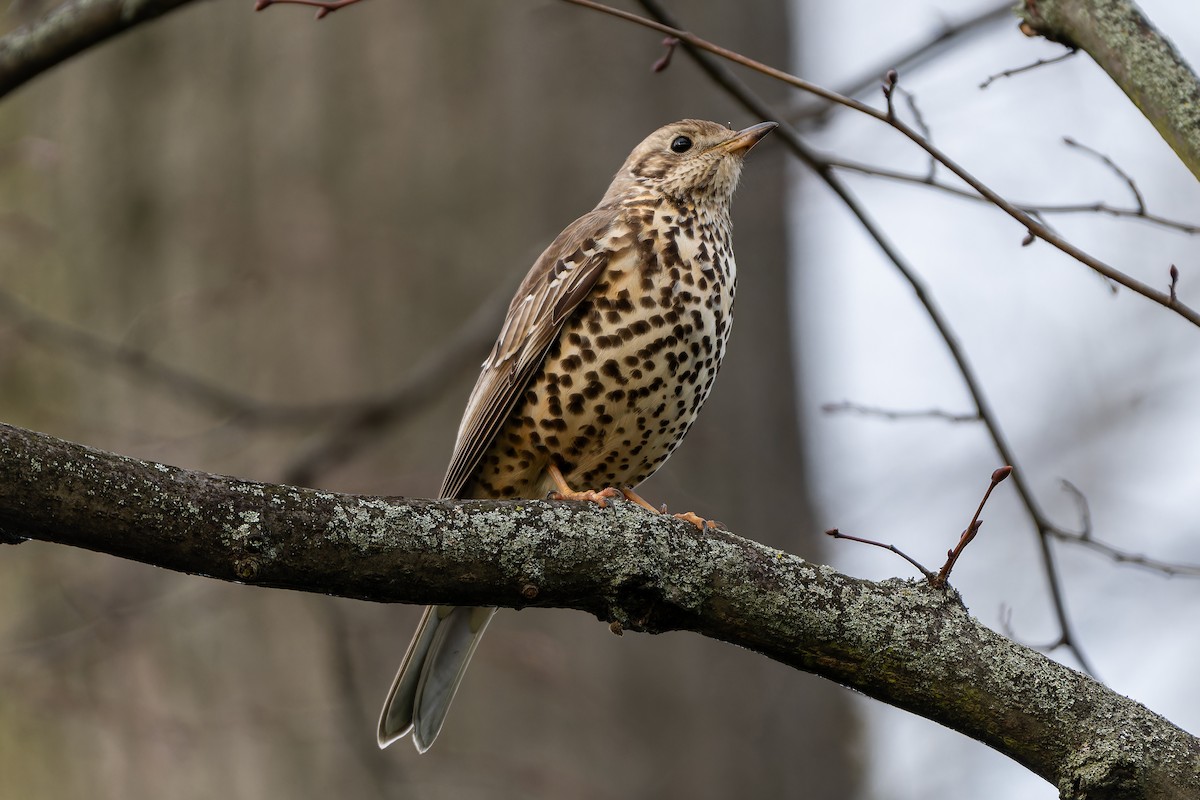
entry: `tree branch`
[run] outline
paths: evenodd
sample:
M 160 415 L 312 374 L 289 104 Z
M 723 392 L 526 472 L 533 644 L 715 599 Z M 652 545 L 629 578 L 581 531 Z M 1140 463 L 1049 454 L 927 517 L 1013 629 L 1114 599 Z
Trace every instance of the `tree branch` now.
M 878 583 L 856 579 L 720 530 L 703 530 L 620 501 L 603 510 L 590 503 L 527 501 L 438 501 L 352 496 L 216 476 L 110 454 L 10 426 L 0 424 L 0 533 L 10 540 L 29 538 L 74 545 L 175 570 L 257 585 L 326 593 L 375 601 L 565 607 L 586 611 L 625 629 L 653 632 L 687 630 L 748 648 L 800 670 L 813 672 L 964 733 L 1004 753 L 1059 787 L 1062 798 L 1194 797 L 1200 789 L 1200 742 L 1141 706 L 1085 676 L 999 635 L 969 616 L 956 593 L 896 579 Z
M 1194 175 L 1200 179 L 1200 80 L 1168 39 L 1160 33 L 1132 0 L 1026 0 L 1019 9 L 1028 33 L 1035 33 L 1053 41 L 1085 51 L 1114 81 L 1146 117 Z
M 149 21 L 189 3 L 194 0 L 66 0 L 32 23 L 0 37 L 0 97 L 6 95 L 31 79 L 88 48 L 139 24 Z

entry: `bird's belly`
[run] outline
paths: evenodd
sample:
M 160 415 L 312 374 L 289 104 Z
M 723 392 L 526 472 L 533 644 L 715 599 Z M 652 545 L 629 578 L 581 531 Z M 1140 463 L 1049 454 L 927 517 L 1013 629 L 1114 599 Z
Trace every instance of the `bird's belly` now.
M 613 485 L 637 485 L 660 467 L 682 440 L 708 394 L 723 356 L 729 329 L 732 300 L 719 284 L 703 295 L 677 289 L 666 304 L 657 296 L 654 306 L 615 301 L 611 303 L 585 301 L 568 322 L 523 396 L 476 469 L 468 493 L 478 497 L 541 497 L 555 488 L 545 469 L 553 458 L 573 489 L 595 489 Z

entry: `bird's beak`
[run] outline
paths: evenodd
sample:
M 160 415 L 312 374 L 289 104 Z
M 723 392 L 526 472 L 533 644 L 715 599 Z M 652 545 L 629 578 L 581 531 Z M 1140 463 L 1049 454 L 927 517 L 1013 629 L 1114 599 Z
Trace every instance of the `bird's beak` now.
M 775 122 L 767 121 L 748 127 L 738 132 L 728 139 L 716 145 L 713 149 L 718 149 L 728 154 L 744 155 L 764 137 L 779 125 Z

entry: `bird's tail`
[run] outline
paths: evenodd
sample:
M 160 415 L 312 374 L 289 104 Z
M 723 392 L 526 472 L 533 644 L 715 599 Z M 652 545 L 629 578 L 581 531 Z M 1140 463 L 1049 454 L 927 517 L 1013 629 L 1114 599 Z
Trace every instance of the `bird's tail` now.
M 449 707 L 460 685 L 470 660 L 496 608 L 481 607 L 428 606 L 423 616 L 391 687 L 381 714 L 377 735 L 379 747 L 384 748 L 412 731 L 414 743 L 419 753 L 427 751 L 441 730 Z

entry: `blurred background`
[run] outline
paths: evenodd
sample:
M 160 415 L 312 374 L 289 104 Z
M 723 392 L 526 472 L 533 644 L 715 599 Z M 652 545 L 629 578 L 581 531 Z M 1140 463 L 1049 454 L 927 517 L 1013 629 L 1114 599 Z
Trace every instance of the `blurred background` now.
M 438 489 L 463 404 L 510 295 L 533 259 L 564 225 L 594 205 L 626 154 L 651 129 L 684 116 L 754 123 L 681 54 L 659 75 L 648 69 L 662 54 L 659 35 L 549 0 L 367 2 L 314 23 L 308 10 L 227 0 L 193 5 L 72 60 L 0 102 L 0 420 L 116 452 L 196 469 L 355 493 L 430 496 Z M 575 612 L 536 610 L 499 615 L 434 750 L 420 758 L 405 742 L 379 753 L 374 720 L 420 610 L 241 587 L 29 541 L 0 561 L 0 798 L 557 797 L 1055 798 L 1054 788 L 964 737 L 746 652 L 686 634 L 613 637 L 605 624 Z M 825 527 L 883 539 L 932 564 L 959 536 L 999 460 L 980 426 L 927 419 L 900 422 L 820 410 L 840 400 L 897 410 L 971 411 L 962 383 L 911 294 L 828 192 L 768 140 L 750 158 L 734 208 L 740 278 L 736 333 L 713 396 L 682 450 L 645 487 L 646 497 L 720 519 L 738 533 L 867 578 L 911 573 L 891 554 L 822 537 Z M 1162 309 L 1106 283 L 1041 243 L 1021 248 L 1022 230 L 992 209 L 918 187 L 853 176 L 850 184 L 921 273 L 961 338 L 1043 505 L 1066 528 L 1080 519 L 1064 477 L 1084 493 L 1097 537 L 1165 559 L 1198 563 L 1200 333 Z M 941 147 L 1002 193 L 1027 202 L 1130 204 L 1128 186 L 1097 160 L 1061 144 L 1065 134 L 1105 153 L 1134 176 L 1153 213 L 1200 223 L 1200 189 L 1150 126 L 1086 56 L 978 88 L 989 75 L 1061 52 L 1001 19 L 902 77 Z M 1191 677 L 1196 645 L 1182 621 L 1200 608 L 1200 583 L 1116 565 L 1086 549 L 1056 547 L 1073 623 L 1101 678 L 1188 729 L 1200 729 Z M 833 87 L 889 67 L 889 57 L 994 3 L 909 4 L 678 1 L 668 4 L 699 35 Z M 1035 537 L 1010 487 L 1001 487 L 954 578 L 981 620 L 1033 646 L 1058 636 Z M 1198 238 L 1168 228 L 1088 213 L 1050 219 L 1075 243 L 1160 288 L 1177 263 L 1182 300 L 1196 304 Z M 827 152 L 922 174 L 928 163 L 880 125 L 841 111 L 806 132 Z M 1148 0 L 1143 7 L 1195 65 L 1200 38 L 1182 2 Z M 746 76 L 786 117 L 803 123 L 809 98 Z M 7 9 L 6 31 L 53 5 L 25 0 Z

